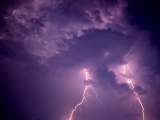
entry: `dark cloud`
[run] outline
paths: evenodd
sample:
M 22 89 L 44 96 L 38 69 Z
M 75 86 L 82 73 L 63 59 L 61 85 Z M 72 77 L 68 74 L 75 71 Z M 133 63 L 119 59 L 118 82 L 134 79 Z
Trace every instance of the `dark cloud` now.
M 1 55 L 11 59 L 23 62 L 27 62 L 25 61 L 29 62 L 31 58 L 30 57 L 29 53 L 26 52 L 24 48 L 24 45 L 22 43 L 14 41 L 8 40 L 4 40 L 6 41 L 0 41 L 0 47 L 1 45 L 0 49 L 0 53 Z
M 118 88 L 118 92 L 123 93 L 128 93 L 126 94 L 131 95 L 133 92 L 130 88 L 128 84 L 126 83 L 123 83 L 119 84 Z
M 96 70 L 94 76 L 97 84 L 101 86 L 103 89 L 107 90 L 111 89 L 115 89 L 117 92 L 125 94 L 123 93 L 127 93 L 129 95 L 130 93 L 130 96 L 133 92 L 130 88 L 128 84 L 126 83 L 118 83 L 118 79 L 114 72 L 108 70 L 108 68 L 104 65 L 99 66 Z
M 107 86 L 109 85 L 115 88 L 119 87 L 117 86 L 116 77 L 114 73 L 115 72 L 109 71 L 108 72 L 108 68 L 104 66 L 102 66 L 98 68 L 95 73 L 95 77 L 96 81 L 98 81 L 99 84 L 105 88 L 109 87 Z
M 3 17 L 10 16 L 12 12 L 16 9 L 17 9 L 21 6 L 25 4 L 31 3 L 34 1 L 32 0 L 25 1 L 17 0 L 1 0 L 0 5 L 0 10 L 1 12 L 0 13 Z
M 49 60 L 49 63 L 54 65 L 55 66 L 59 64 L 65 66 L 76 66 L 80 64 L 83 64 L 84 67 L 89 67 L 93 65 L 98 66 L 96 65 L 105 63 L 107 65 L 116 63 L 119 64 L 124 64 L 125 62 L 123 58 L 123 57 L 130 49 L 134 42 L 132 36 L 126 36 L 121 33 L 110 29 L 108 30 L 99 30 L 91 29 L 93 30 L 85 31 L 84 30 L 84 35 L 81 37 L 73 37 L 74 43 L 70 42 L 70 44 L 67 43 L 70 49 L 68 51 L 64 52 L 62 52 L 62 54 L 55 56 Z
M 32 55 L 25 50 L 24 46 L 21 42 L 9 40 L 4 40 L 6 41 L 0 41 L 0 55 L 6 57 L 6 58 L 11 60 L 20 62 L 21 65 L 20 66 L 24 69 L 25 69 L 29 72 L 30 70 L 30 73 L 34 72 L 34 71 L 45 74 L 46 73 L 48 72 L 47 68 L 48 69 L 46 65 L 44 64 L 39 63 L 38 61 L 42 59 L 37 57 L 36 57 Z
M 91 80 L 84 80 L 84 84 L 87 86 L 92 85 L 92 86 L 96 86 L 96 85 L 95 81 Z
M 140 86 L 134 85 L 134 89 L 133 90 L 141 95 L 144 94 L 148 93 L 147 92 L 147 90 L 142 90 L 144 89 Z
M 147 90 L 143 90 L 138 94 L 142 95 L 143 94 L 147 94 L 148 91 Z
M 61 53 L 59 52 L 68 50 L 68 46 L 65 44 L 64 40 L 74 39 L 72 38 L 75 36 L 79 37 L 87 33 L 83 33 L 84 30 L 88 31 L 90 29 L 95 29 L 100 30 L 109 28 L 116 29 L 115 25 L 121 24 L 123 16 L 120 11 L 122 11 L 127 6 L 123 6 L 125 2 L 115 1 L 86 1 L 81 0 L 77 1 L 70 0 L 66 1 L 58 1 L 60 2 L 52 1 L 38 1 L 34 0 L 36 1 L 32 1 L 25 3 L 20 3 L 19 6 L 12 8 L 14 9 L 11 16 L 3 17 L 3 21 L 7 24 L 3 28 L 1 33 L 2 39 L 5 38 L 15 39 L 24 44 L 26 51 L 33 55 L 38 56 L 45 58 L 49 58 L 55 55 Z M 59 44 L 64 44 L 65 47 L 62 48 L 56 45 Z M 15 1 L 16 5 L 20 1 Z M 120 13 L 116 14 L 118 10 Z M 8 0 L 8 5 L 10 2 Z M 20 40 L 23 39 L 23 43 L 22 40 Z

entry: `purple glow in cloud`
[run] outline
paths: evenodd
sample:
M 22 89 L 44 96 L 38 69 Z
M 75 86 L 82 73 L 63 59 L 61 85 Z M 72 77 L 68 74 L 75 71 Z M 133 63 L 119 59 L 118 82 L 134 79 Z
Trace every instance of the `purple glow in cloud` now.
M 159 29 L 146 23 L 153 17 L 139 17 L 145 15 L 153 16 L 148 12 L 144 12 L 148 10 L 145 5 L 144 10 L 140 8 L 141 4 L 137 1 L 117 0 L 63 0 L 32 0 L 28 1 L 12 0 L 7 1 L 2 1 L 0 5 L 0 66 L 0 86 L 2 99 L 1 101 L 2 119 L 7 120 L 58 120 L 67 119 L 62 117 L 72 111 L 72 120 L 107 120 L 159 120 L 160 100 L 158 96 L 160 90 L 159 51 L 160 45 L 157 37 L 151 37 L 158 34 Z M 87 110 L 84 104 L 83 97 L 88 95 L 84 91 L 87 85 L 95 89 L 86 89 L 91 97 L 87 97 Z M 80 73 L 84 68 L 89 68 L 89 73 L 92 78 L 82 76 Z M 98 97 L 101 102 L 95 100 L 96 96 L 94 91 L 102 96 Z M 142 111 L 142 105 L 145 109 L 145 115 Z M 133 80 L 127 84 L 126 79 Z M 156 22 L 148 22 L 154 26 Z M 147 4 L 146 0 L 143 5 Z M 124 73 L 124 65 L 126 70 Z M 75 105 L 80 105 L 75 108 Z M 105 107 L 100 104 L 103 103 Z

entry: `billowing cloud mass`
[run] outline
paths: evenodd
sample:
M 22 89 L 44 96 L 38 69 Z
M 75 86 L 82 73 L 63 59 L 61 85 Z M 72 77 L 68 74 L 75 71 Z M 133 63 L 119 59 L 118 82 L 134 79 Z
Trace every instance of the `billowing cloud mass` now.
M 109 28 L 115 29 L 117 32 L 119 29 L 123 29 L 122 26 L 125 26 L 123 19 L 123 15 L 122 13 L 127 4 L 120 1 L 86 1 L 88 2 L 82 1 L 69 1 L 71 0 L 65 1 L 40 1 L 36 0 L 31 3 L 26 3 L 22 5 L 18 8 L 14 8 L 10 11 L 11 15 L 3 16 L 5 21 L 8 25 L 3 28 L 2 36 L 5 35 L 4 38 L 13 39 L 24 44 L 25 49 L 30 53 L 36 56 L 47 58 L 60 53 L 60 51 L 65 51 L 69 49 L 65 42 L 65 41 L 70 42 L 73 38 L 75 36 L 79 37 L 84 35 L 83 31 L 87 31 L 93 29 L 102 30 L 106 30 Z M 126 29 L 121 31 L 125 33 Z
M 158 96 L 160 89 L 159 52 L 159 47 L 152 44 L 152 31 L 145 29 L 141 29 L 132 23 L 132 14 L 128 11 L 132 3 L 126 0 L 38 0 L 31 0 L 27 1 L 13 0 L 9 0 L 0 2 L 0 63 L 1 93 L 3 97 L 1 102 L 2 118 L 6 120 L 69 120 L 68 115 L 81 100 L 83 96 L 83 91 L 85 87 L 91 85 L 95 89 L 98 94 L 99 99 L 103 102 L 104 106 L 96 100 L 94 95 L 91 90 L 87 93 L 93 97 L 87 97 L 87 101 L 74 113 L 72 120 L 76 120 L 80 119 L 85 120 L 143 120 L 142 108 L 139 104 L 137 97 L 142 100 L 145 111 L 145 120 L 159 120 L 160 100 Z M 86 80 L 83 72 L 83 68 L 87 69 L 90 75 L 90 79 Z M 128 80 L 132 80 L 134 88 L 129 84 Z

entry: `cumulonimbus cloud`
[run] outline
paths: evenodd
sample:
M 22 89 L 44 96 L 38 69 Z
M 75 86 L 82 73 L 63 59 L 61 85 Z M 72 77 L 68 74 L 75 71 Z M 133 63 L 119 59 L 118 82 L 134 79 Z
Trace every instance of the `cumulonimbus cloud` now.
M 7 25 L 3 29 L 2 35 L 6 35 L 2 39 L 10 39 L 15 40 L 24 44 L 26 50 L 31 54 L 44 58 L 48 58 L 60 53 L 60 51 L 65 51 L 69 49 L 65 42 L 66 41 L 70 42 L 73 37 L 75 36 L 79 37 L 84 35 L 84 30 L 96 29 L 105 30 L 109 28 L 125 33 L 127 31 L 123 28 L 125 27 L 123 11 L 127 7 L 127 3 L 121 0 L 115 1 L 94 0 L 86 1 L 81 0 L 75 1 L 71 0 L 63 1 L 64 0 L 58 1 L 53 1 L 45 0 L 40 1 L 36 0 L 28 3 L 21 4 L 20 6 L 13 7 L 10 11 L 11 15 L 2 15 Z M 59 44 L 63 45 L 60 48 Z

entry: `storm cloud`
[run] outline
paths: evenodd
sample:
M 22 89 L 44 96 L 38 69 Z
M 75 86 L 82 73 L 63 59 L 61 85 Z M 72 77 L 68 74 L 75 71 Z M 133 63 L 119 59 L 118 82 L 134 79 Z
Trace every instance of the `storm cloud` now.
M 1 94 L 3 97 L 1 103 L 3 114 L 0 118 L 11 120 L 34 120 L 38 119 L 47 120 L 68 120 L 68 115 L 81 100 L 83 96 L 83 91 L 85 87 L 91 85 L 98 94 L 98 98 L 104 103 L 104 107 L 95 99 L 96 97 L 90 89 L 88 92 L 92 97 L 87 96 L 87 102 L 80 108 L 81 112 L 78 110 L 74 113 L 73 120 L 81 119 L 86 120 L 115 120 L 119 119 L 124 120 L 142 120 L 142 110 L 138 104 L 137 97 L 141 99 L 145 108 L 145 119 L 159 120 L 159 115 L 158 113 L 160 108 L 159 104 L 160 100 L 158 96 L 160 90 L 159 51 L 159 45 L 154 44 L 153 36 L 155 31 L 151 31 L 150 29 L 146 29 L 140 26 L 141 24 L 136 25 L 132 20 L 135 20 L 136 13 L 132 9 L 133 1 L 121 0 L 33 0 L 26 1 L 14 0 L 9 0 L 0 2 L 0 76 L 1 78 L 0 83 Z M 88 81 L 82 70 L 87 69 L 91 77 Z M 128 79 L 133 82 L 134 88 L 127 82 Z M 89 105 L 86 108 L 85 104 Z M 137 96 L 133 93 L 136 92 Z

